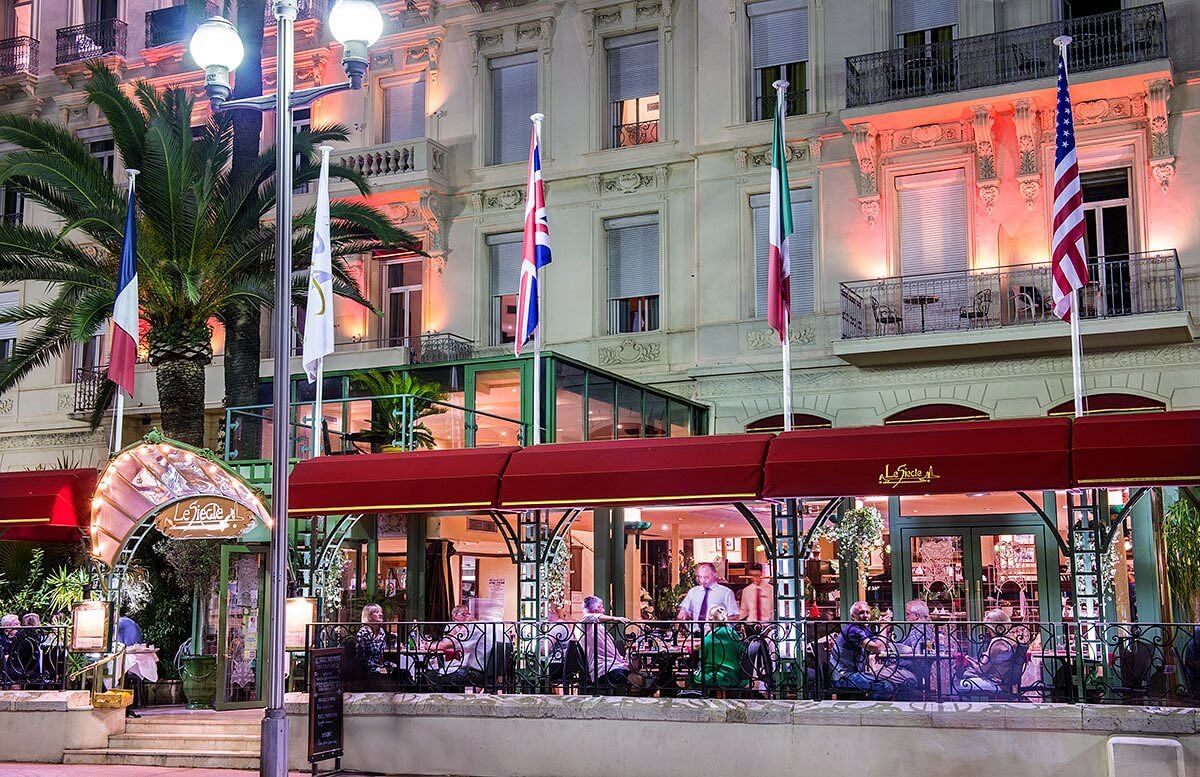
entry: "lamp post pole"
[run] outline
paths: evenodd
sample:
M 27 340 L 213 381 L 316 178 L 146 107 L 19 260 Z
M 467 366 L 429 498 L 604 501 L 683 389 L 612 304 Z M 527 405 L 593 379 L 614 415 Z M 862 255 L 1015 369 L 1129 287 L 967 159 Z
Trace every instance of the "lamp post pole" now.
M 320 97 L 350 89 L 360 89 L 368 64 L 367 50 L 382 33 L 383 18 L 372 0 L 338 0 L 329 13 L 329 28 L 343 47 L 343 67 L 349 78 L 347 82 L 294 90 L 294 24 L 297 14 L 297 0 L 273 0 L 272 10 L 277 24 L 276 94 L 230 101 L 230 73 L 240 62 L 244 51 L 234 25 L 224 18 L 214 16 L 199 26 L 189 45 L 194 58 L 205 70 L 205 87 L 214 111 L 233 110 L 275 111 L 276 255 L 273 332 L 273 435 L 271 516 L 272 520 L 268 562 L 269 595 L 268 602 L 266 710 L 262 725 L 260 774 L 264 777 L 287 777 L 288 731 L 284 709 L 285 671 L 285 618 L 288 581 L 287 573 L 291 379 L 290 372 L 292 241 L 292 193 L 295 166 L 292 121 L 293 109 L 309 105 Z

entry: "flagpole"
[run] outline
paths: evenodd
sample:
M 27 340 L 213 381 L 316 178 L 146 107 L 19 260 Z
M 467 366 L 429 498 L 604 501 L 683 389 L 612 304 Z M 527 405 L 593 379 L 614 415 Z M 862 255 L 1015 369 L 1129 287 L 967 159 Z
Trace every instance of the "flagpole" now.
M 1074 410 L 1076 418 L 1084 416 L 1083 360 L 1080 325 L 1079 289 L 1072 289 L 1070 297 L 1070 330 L 1074 399 Z M 1068 68 L 1068 47 L 1073 38 L 1067 34 L 1055 38 L 1053 42 L 1060 48 L 1065 73 Z
M 532 301 L 538 313 L 538 323 L 534 331 L 533 344 L 533 376 L 532 380 L 533 394 L 532 420 L 533 430 L 531 444 L 536 445 L 541 443 L 541 379 L 540 358 L 543 323 L 543 310 L 541 306 L 541 300 L 540 267 L 535 259 L 534 264 L 534 286 L 536 298 Z M 541 143 L 541 131 L 542 123 L 546 117 L 541 113 L 534 113 L 530 118 L 533 123 L 538 152 L 540 155 Z M 533 197 L 533 192 L 527 192 L 527 197 Z
M 125 406 L 125 394 L 121 387 L 117 385 L 112 434 L 112 450 L 114 454 L 122 449 L 123 439 L 123 418 Z M 128 183 L 128 197 L 133 199 L 136 185 L 135 180 L 141 170 L 135 169 L 127 169 Z
M 781 334 L 782 365 L 783 373 L 783 431 L 792 431 L 793 425 L 793 406 L 791 368 L 790 326 L 791 310 L 784 310 L 783 315 L 783 330 Z M 786 91 L 789 85 L 787 80 L 779 79 L 772 84 L 776 91 L 777 103 L 776 112 L 781 131 L 784 126 L 786 117 Z
M 317 364 L 313 424 L 313 443 L 312 448 L 313 458 L 323 455 L 323 413 L 322 409 L 323 395 L 323 374 L 324 366 L 322 357 Z

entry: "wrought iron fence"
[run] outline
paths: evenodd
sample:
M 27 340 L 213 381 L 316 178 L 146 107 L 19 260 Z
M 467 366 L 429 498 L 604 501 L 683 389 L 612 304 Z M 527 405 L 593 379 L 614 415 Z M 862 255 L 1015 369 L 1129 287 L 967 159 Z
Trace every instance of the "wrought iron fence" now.
M 624 124 L 614 125 L 612 129 L 612 147 L 617 148 L 659 142 L 659 120 L 655 119 Z
M 38 75 L 39 41 L 27 35 L 0 40 L 0 76 L 9 76 L 23 73 L 31 75 Z
M 846 62 L 847 107 L 851 107 L 1056 76 L 1057 50 L 1052 41 L 1058 35 L 1070 35 L 1073 39 L 1070 52 L 1072 72 L 1082 72 L 1164 58 L 1168 55 L 1164 5 L 1159 3 L 995 33 L 847 57 Z
M 119 19 L 106 19 L 65 28 L 57 30 L 56 64 L 63 64 L 91 59 L 108 55 L 126 56 L 127 24 Z
M 0 629 L 0 689 L 15 690 L 60 690 L 66 687 L 67 669 L 67 627 L 59 625 L 12 627 Z
M 1077 624 L 1022 622 L 851 622 L 765 623 L 633 622 L 611 619 L 603 621 L 360 623 L 321 623 L 310 626 L 309 647 L 345 647 L 344 678 L 346 691 L 441 692 L 471 689 L 484 692 L 643 696 L 909 700 L 922 702 L 997 701 L 1197 706 L 1200 702 L 1200 624 L 1117 623 L 1098 627 L 1103 652 L 1090 651 Z
M 107 364 L 93 368 L 76 368 L 73 378 L 75 391 L 74 404 L 74 414 L 91 413 L 95 408 L 103 383 L 107 378 Z
M 385 335 L 375 338 L 355 338 L 335 341 L 334 348 L 336 353 L 361 351 L 385 348 L 402 348 L 407 350 L 407 364 L 427 364 L 470 359 L 476 356 L 476 342 L 455 333 L 429 333 L 408 337 L 402 336 L 390 337 Z M 303 335 L 297 333 L 292 349 L 292 356 L 302 356 Z M 271 358 L 271 344 L 265 341 L 260 346 L 260 357 Z
M 195 29 L 206 17 L 217 15 L 220 11 L 219 4 L 214 0 L 207 0 L 199 12 L 195 11 L 191 4 L 177 5 L 146 12 L 145 23 L 146 34 L 145 47 L 149 48 L 187 41 Z
M 974 330 L 1057 321 L 1051 310 L 1053 296 L 1050 264 L 1028 264 L 981 270 L 894 277 L 841 283 L 842 339 L 901 335 L 914 333 Z M 1088 261 L 1091 283 L 1079 292 L 1082 319 L 1108 318 L 1182 310 L 1184 306 L 1181 268 L 1176 250 L 1091 257 Z

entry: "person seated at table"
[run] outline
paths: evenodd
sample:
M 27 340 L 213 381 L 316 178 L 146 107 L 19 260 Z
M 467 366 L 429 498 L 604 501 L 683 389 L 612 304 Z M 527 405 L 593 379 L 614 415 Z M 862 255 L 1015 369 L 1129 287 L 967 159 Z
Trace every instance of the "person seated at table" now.
M 677 615 L 677 620 L 707 623 L 710 609 L 719 606 L 725 609 L 728 618 L 737 619 L 741 616 L 736 597 L 732 590 L 719 582 L 715 565 L 709 562 L 701 562 L 694 567 L 697 584 L 688 591 L 681 603 Z
M 864 601 L 855 601 L 850 610 L 851 622 L 844 624 L 835 636 L 830 654 L 834 687 L 845 690 L 858 690 L 884 696 L 893 696 L 901 686 L 915 682 L 911 673 L 898 666 L 893 656 L 889 655 L 885 641 L 865 625 L 870 619 L 870 606 Z
M 582 605 L 584 613 L 579 625 L 579 641 L 583 651 L 587 675 L 591 685 L 602 693 L 627 693 L 633 683 L 633 678 L 628 661 L 622 655 L 614 640 L 603 624 L 609 622 L 628 623 L 627 619 L 606 614 L 603 600 L 596 596 L 584 597 Z
M 18 615 L 10 613 L 0 617 L 0 690 L 20 690 L 24 675 L 24 670 L 21 664 L 20 655 L 20 649 L 23 639 L 20 628 L 21 622 Z
M 127 616 L 121 616 L 118 620 L 117 635 L 118 641 L 122 644 L 128 646 L 135 645 L 143 643 L 143 635 L 139 625 L 135 620 Z
M 359 663 L 370 679 L 389 675 L 395 668 L 395 664 L 387 660 L 386 652 L 390 646 L 387 632 L 382 625 L 383 621 L 383 610 L 379 604 L 366 604 L 361 611 L 361 626 L 356 635 L 355 646 Z
M 996 608 L 985 613 L 984 618 L 989 638 L 979 658 L 964 655 L 965 668 L 955 688 L 963 693 L 974 693 L 995 694 L 1010 689 L 1014 683 L 1018 684 L 1024 665 L 1026 649 L 1005 634 L 1005 626 L 1011 622 L 1010 616 L 1005 610 Z
M 711 609 L 709 616 L 711 627 L 704 636 L 700 648 L 700 666 L 693 674 L 693 683 L 705 689 L 740 689 L 748 687 L 750 678 L 746 647 L 739 636 L 728 622 L 728 616 L 723 607 L 717 606 Z
M 502 624 L 473 621 L 470 609 L 463 605 L 457 605 L 451 612 L 453 623 L 449 625 L 441 639 L 430 643 L 429 648 L 433 651 L 443 653 L 444 661 L 440 669 L 429 669 L 426 678 L 440 690 L 463 693 L 467 686 L 477 687 L 487 685 L 487 662 L 492 653 L 502 641 Z

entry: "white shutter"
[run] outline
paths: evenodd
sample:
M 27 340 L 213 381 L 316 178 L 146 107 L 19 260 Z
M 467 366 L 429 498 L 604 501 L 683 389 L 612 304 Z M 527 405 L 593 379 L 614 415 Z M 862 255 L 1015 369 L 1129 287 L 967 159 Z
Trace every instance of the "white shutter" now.
M 605 47 L 608 53 L 608 76 L 609 102 L 616 102 L 652 96 L 659 94 L 659 68 L 658 39 L 656 31 L 610 38 L 605 41 Z
M 527 160 L 531 128 L 530 116 L 537 111 L 537 88 L 538 68 L 536 51 L 524 54 L 495 58 L 489 61 L 492 80 L 492 164 L 502 164 Z
M 896 183 L 899 207 L 900 255 L 900 271 L 903 276 L 936 273 L 965 271 L 968 267 L 967 200 L 964 170 L 959 169 L 949 171 L 896 177 Z
M 755 69 L 806 61 L 809 57 L 808 42 L 809 37 L 807 7 L 794 0 L 766 0 L 745 6 L 750 23 L 751 67 Z
M 485 241 L 488 247 L 490 264 L 490 295 L 493 297 L 518 293 L 523 232 L 511 232 L 487 236 Z
M 419 79 L 385 87 L 384 142 L 393 142 L 424 137 L 426 132 L 425 120 L 426 102 L 425 78 L 423 74 Z
M 792 313 L 799 315 L 812 313 L 815 307 L 814 226 L 814 208 L 811 189 L 793 189 L 790 193 L 792 202 L 793 232 L 789 242 L 790 254 L 790 287 Z M 765 318 L 767 314 L 767 285 L 769 254 L 769 193 L 752 196 L 750 200 L 754 236 L 755 312 L 756 317 Z
M 8 291 L 6 292 L 0 292 L 0 312 L 6 313 L 19 307 L 19 295 L 17 291 Z M 11 323 L 0 323 L 0 341 L 17 338 L 17 324 L 13 322 Z
M 958 9 L 958 0 L 893 0 L 893 33 L 898 35 L 910 32 L 957 25 Z
M 605 222 L 608 265 L 608 296 L 609 300 L 658 295 L 660 287 L 659 268 L 659 228 L 656 215 L 611 219 Z

